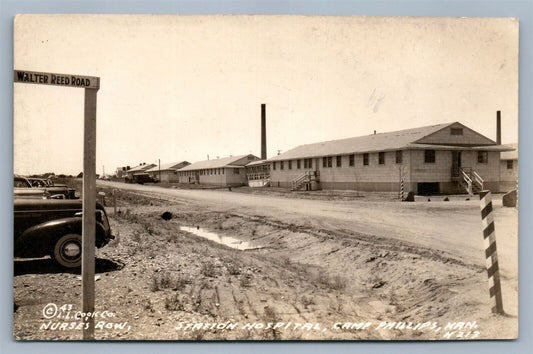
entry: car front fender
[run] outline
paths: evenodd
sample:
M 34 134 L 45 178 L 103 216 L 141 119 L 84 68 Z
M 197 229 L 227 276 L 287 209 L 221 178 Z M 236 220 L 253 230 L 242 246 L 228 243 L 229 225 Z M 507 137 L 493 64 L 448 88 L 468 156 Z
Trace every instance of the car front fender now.
M 31 227 L 24 231 L 16 241 L 14 246 L 15 252 L 15 256 L 26 257 L 41 257 L 49 254 L 53 249 L 56 242 L 60 237 L 66 234 L 77 234 L 82 235 L 82 218 L 78 217 L 72 217 L 48 221 Z M 103 225 L 96 221 L 96 239 L 100 239 L 105 233 Z

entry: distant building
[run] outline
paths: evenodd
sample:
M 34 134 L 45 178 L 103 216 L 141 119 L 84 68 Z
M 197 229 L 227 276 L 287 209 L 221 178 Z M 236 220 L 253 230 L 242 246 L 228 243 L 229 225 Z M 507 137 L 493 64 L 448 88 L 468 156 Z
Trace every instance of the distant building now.
M 125 177 L 127 172 L 130 168 L 130 166 L 121 166 L 116 168 L 116 174 L 115 172 L 116 177 L 120 178 L 124 178 Z
M 170 182 L 179 182 L 178 171 L 179 169 L 184 167 L 190 165 L 190 163 L 186 161 L 182 161 L 180 162 L 176 162 L 164 164 L 160 166 L 157 165 L 145 171 L 150 175 L 151 178 L 159 180 L 162 182 L 172 183 Z
M 145 174 L 147 170 L 152 168 L 157 165 L 153 164 L 150 164 L 142 163 L 141 164 L 130 169 L 126 171 L 126 176 L 123 176 L 129 180 L 133 180 L 133 176 L 136 174 Z
M 246 166 L 246 170 L 249 187 L 264 187 L 270 185 L 270 169 L 271 163 L 267 160 L 258 160 L 250 162 Z
M 259 158 L 250 154 L 202 161 L 193 163 L 180 169 L 178 173 L 180 183 L 194 183 L 227 186 L 237 186 L 246 185 L 247 181 L 245 165 Z
M 383 191 L 398 192 L 402 181 L 406 192 L 411 191 L 420 194 L 447 193 L 463 193 L 469 188 L 473 193 L 482 188 L 500 192 L 500 152 L 511 150 L 457 122 L 410 129 L 317 143 L 302 145 L 269 159 L 270 165 L 270 182 L 272 186 L 288 187 L 294 189 L 349 189 L 367 191 Z
M 503 192 L 509 191 L 517 188 L 518 180 L 518 143 L 503 145 L 501 145 L 513 150 L 509 151 L 505 151 L 501 153 L 500 158 L 500 168 L 501 190 Z

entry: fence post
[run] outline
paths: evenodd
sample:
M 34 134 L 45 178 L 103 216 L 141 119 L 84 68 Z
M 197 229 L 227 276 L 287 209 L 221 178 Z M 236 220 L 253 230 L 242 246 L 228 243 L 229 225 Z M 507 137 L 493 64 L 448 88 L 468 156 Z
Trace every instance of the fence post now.
M 100 202 L 104 207 L 105 205 L 105 192 L 98 192 L 99 203 Z
M 116 216 L 117 212 L 116 194 L 116 189 L 113 189 L 112 196 L 113 194 L 113 198 L 114 214 L 112 215 Z
M 492 308 L 492 313 L 504 314 L 501 289 L 499 270 L 496 245 L 495 228 L 492 210 L 491 193 L 488 189 L 483 191 L 479 192 L 484 241 L 486 262 L 486 266 L 489 284 L 489 294 L 491 299 L 494 298 L 494 305 Z

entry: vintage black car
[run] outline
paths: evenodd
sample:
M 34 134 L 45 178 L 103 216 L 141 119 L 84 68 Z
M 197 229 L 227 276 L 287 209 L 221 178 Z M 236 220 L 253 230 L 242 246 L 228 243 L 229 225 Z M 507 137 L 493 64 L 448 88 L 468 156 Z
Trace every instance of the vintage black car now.
M 75 190 L 67 187 L 66 185 L 54 185 L 52 181 L 46 179 L 36 178 L 29 178 L 18 175 L 14 175 L 14 198 L 28 198 L 51 199 L 76 199 Z
M 58 184 L 54 182 L 51 178 L 41 178 L 27 177 L 28 181 L 31 183 L 33 188 L 44 188 L 52 195 L 56 195 L 60 194 L 64 195 L 64 199 L 78 199 L 76 195 L 76 191 L 74 188 L 70 188 L 65 184 Z
M 34 258 L 49 255 L 55 262 L 64 267 L 75 268 L 81 266 L 82 200 L 26 199 L 14 199 L 14 256 L 22 258 Z M 101 248 L 114 239 L 104 207 L 100 203 L 96 203 L 96 223 L 95 246 Z
M 154 183 L 158 182 L 158 180 L 154 178 L 153 178 L 147 173 L 136 173 L 131 177 L 133 178 L 125 177 L 125 182 L 128 183 L 136 183 L 140 184 L 149 183 Z

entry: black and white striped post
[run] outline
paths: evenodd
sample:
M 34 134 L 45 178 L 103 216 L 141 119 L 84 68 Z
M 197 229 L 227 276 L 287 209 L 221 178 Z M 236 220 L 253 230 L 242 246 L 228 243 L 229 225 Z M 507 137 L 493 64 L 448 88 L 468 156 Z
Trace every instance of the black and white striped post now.
M 489 290 L 490 298 L 494 300 L 494 305 L 492 308 L 492 313 L 504 314 L 501 289 L 496 243 L 495 230 L 491 197 L 491 193 L 488 189 L 483 191 L 479 192 L 484 241 L 486 262 L 486 266 L 489 284 Z
M 404 188 L 403 171 L 402 166 L 399 166 L 399 178 L 400 186 L 399 197 L 400 201 L 404 201 Z

